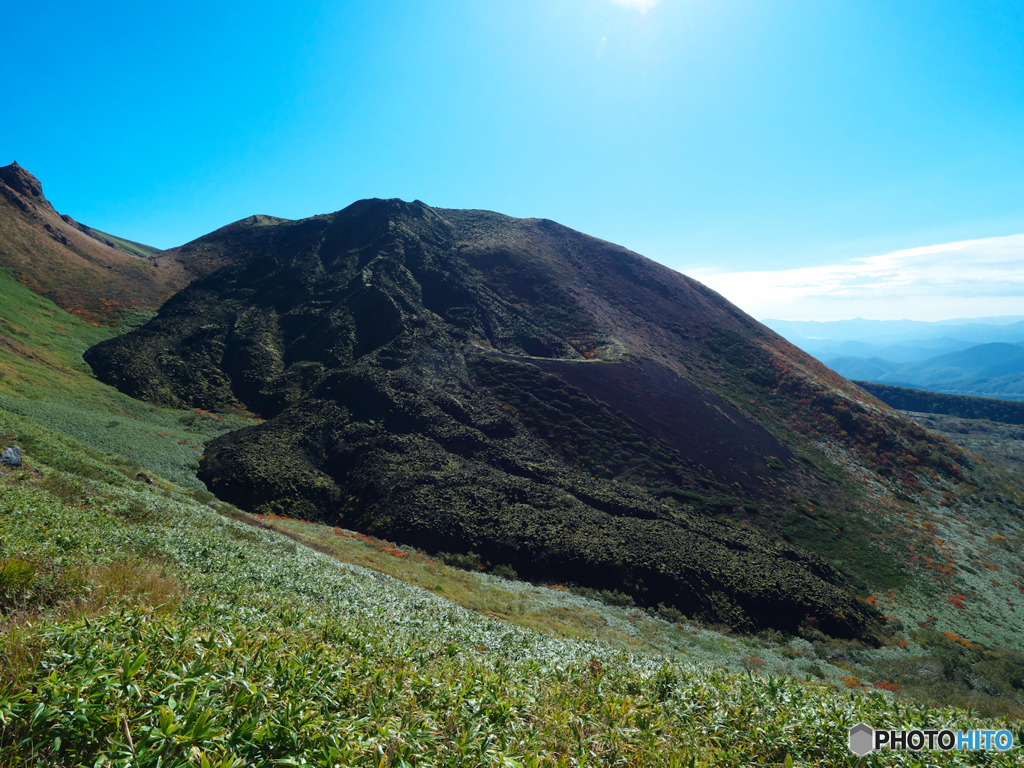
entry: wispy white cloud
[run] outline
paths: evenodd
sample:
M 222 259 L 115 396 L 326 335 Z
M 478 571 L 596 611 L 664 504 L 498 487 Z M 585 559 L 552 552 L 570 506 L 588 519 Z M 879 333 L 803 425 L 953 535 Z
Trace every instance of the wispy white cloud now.
M 851 318 L 940 320 L 956 317 L 978 317 L 1009 314 L 1024 314 L 1024 235 L 965 241 L 908 249 L 838 264 L 787 270 L 692 275 L 757 318 L 833 320 Z
M 660 0 L 609 0 L 617 5 L 637 10 L 642 14 L 644 14 L 659 4 Z

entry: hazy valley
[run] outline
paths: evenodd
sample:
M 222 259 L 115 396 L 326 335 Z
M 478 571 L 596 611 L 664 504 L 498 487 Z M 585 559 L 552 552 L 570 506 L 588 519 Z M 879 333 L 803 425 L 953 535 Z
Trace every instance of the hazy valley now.
M 768 320 L 767 324 L 798 346 L 814 355 L 846 378 L 933 391 L 940 393 L 1017 400 L 1024 400 L 1024 319 L 1017 317 L 998 317 L 988 319 L 948 321 L 932 323 L 917 321 L 869 321 L 863 320 L 820 322 L 778 321 Z

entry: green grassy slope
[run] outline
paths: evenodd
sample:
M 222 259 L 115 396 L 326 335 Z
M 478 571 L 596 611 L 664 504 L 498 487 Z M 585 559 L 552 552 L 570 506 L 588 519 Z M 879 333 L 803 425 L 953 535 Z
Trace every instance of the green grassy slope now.
M 105 241 L 127 254 L 144 258 L 161 252 L 161 249 L 132 241 L 112 235 L 90 227 L 90 231 L 96 236 Z
M 6 630 L 0 637 L 0 762 L 6 764 L 219 765 L 577 765 L 622 762 L 632 765 L 838 764 L 847 762 L 845 729 L 860 719 L 878 726 L 1010 728 L 1018 740 L 1024 735 L 1015 721 L 982 719 L 974 712 L 900 704 L 878 687 L 868 694 L 845 662 L 819 660 L 835 677 L 799 681 L 776 676 L 786 658 L 824 653 L 824 646 L 796 641 L 783 646 L 768 638 L 733 640 L 690 624 L 671 624 L 548 589 L 531 588 L 491 577 L 460 575 L 418 556 L 326 526 L 306 526 L 308 537 L 337 539 L 353 559 L 421 564 L 436 588 L 459 582 L 479 600 L 511 595 L 523 615 L 590 616 L 591 629 L 577 619 L 575 638 L 531 631 L 512 621 L 467 610 L 416 586 L 317 553 L 271 531 L 258 529 L 222 515 L 180 492 L 134 483 L 106 456 L 24 419 L 0 411 L 0 432 L 49 447 L 49 463 L 27 453 L 46 478 L 25 470 L 0 473 L 0 603 Z M 1019 754 L 986 756 L 960 752 L 929 755 L 929 765 L 1015 765 Z M 864 765 L 914 765 L 920 756 L 881 754 Z
M 194 471 L 207 439 L 253 420 L 239 415 L 160 409 L 133 399 L 95 380 L 81 356 L 86 348 L 114 334 L 114 329 L 94 326 L 68 313 L 13 278 L 7 270 L 0 270 L 0 409 L 24 415 L 99 450 L 118 455 L 173 482 L 198 490 L 206 490 L 195 477 Z M 139 312 L 141 320 L 149 315 Z

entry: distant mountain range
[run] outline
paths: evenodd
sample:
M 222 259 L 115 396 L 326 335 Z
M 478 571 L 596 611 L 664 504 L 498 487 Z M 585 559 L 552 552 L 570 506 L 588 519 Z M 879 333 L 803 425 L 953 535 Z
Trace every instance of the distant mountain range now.
M 968 318 L 933 322 L 904 320 L 866 320 L 861 318 L 839 321 L 795 321 L 767 319 L 764 324 L 797 345 L 817 355 L 836 348 L 846 342 L 859 342 L 874 345 L 878 348 L 894 345 L 918 346 L 935 349 L 941 340 L 978 344 L 998 341 L 1017 342 L 1024 341 L 1024 315 L 981 318 Z
M 1024 318 L 1013 316 L 937 322 L 861 320 L 822 322 L 767 320 L 766 324 L 847 378 L 922 389 L 942 393 L 1019 400 L 1024 399 Z

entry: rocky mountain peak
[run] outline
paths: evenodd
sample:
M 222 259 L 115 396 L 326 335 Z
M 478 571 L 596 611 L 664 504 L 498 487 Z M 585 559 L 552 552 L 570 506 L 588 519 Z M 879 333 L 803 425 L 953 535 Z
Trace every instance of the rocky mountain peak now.
M 52 206 L 43 194 L 40 181 L 32 174 L 21 166 L 15 161 L 9 165 L 0 167 L 0 180 L 13 191 L 37 205 L 41 205 L 53 211 Z

